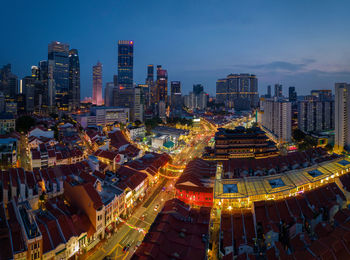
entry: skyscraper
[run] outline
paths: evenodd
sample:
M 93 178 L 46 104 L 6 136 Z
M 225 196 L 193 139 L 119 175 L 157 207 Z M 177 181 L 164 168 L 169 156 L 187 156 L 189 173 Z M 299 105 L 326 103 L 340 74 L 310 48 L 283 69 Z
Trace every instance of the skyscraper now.
M 49 98 L 48 79 L 48 62 L 45 60 L 39 62 L 39 81 L 41 82 L 42 88 L 42 108 L 45 110 L 47 110 L 49 102 Z
M 153 64 L 149 64 L 147 67 L 147 73 L 146 84 L 153 84 L 154 80 L 154 68 Z
M 344 83 L 336 83 L 335 86 L 335 141 L 334 148 L 335 152 L 340 153 L 345 150 L 349 150 L 350 140 L 350 84 Z
M 263 109 L 263 112 L 259 123 L 268 131 L 273 134 L 277 142 L 281 143 L 291 142 L 291 135 L 292 131 L 291 130 L 292 122 L 291 117 L 292 113 L 291 106 L 291 102 L 280 100 L 267 99 L 261 101 Z
M 199 95 L 200 93 L 204 91 L 204 89 L 203 85 L 199 84 L 194 84 L 193 87 L 193 92 L 195 95 Z
M 80 105 L 80 66 L 78 52 L 76 49 L 71 49 L 69 52 L 69 105 L 70 109 L 75 109 L 79 107 Z
M 317 97 L 318 99 L 323 101 L 328 100 L 332 100 L 332 90 L 312 90 L 311 93 L 311 95 Z
M 330 99 L 331 100 L 323 100 L 315 96 L 309 96 L 304 100 L 298 102 L 298 128 L 305 132 L 317 132 L 333 130 L 334 128 L 334 101 Z
M 134 45 L 133 41 L 120 40 L 119 42 L 118 40 L 118 85 L 127 88 L 132 88 L 133 86 L 133 49 Z
M 139 87 L 131 88 L 127 88 L 120 86 L 118 87 L 113 89 L 113 91 L 114 103 L 113 101 L 114 106 L 126 108 L 130 108 L 130 116 L 132 121 L 138 120 L 142 122 L 143 120 L 143 108 L 141 100 L 141 88 Z
M 257 107 L 259 102 L 258 89 L 258 80 L 255 75 L 251 74 L 230 74 L 224 79 L 219 79 L 216 84 L 216 94 L 218 103 L 224 103 L 226 107 L 231 108 L 238 110 L 246 110 Z
M 11 64 L 7 64 L 0 69 L 0 92 L 2 92 L 5 97 L 5 101 L 8 102 L 14 102 L 16 98 L 16 96 L 18 92 L 18 80 L 17 76 L 12 73 L 11 70 Z
M 275 93 L 274 91 L 274 97 L 275 97 L 279 98 L 283 96 L 282 89 L 282 85 L 280 84 L 275 84 L 274 89 Z
M 156 103 L 159 103 L 159 101 L 164 101 L 165 105 L 167 103 L 168 99 L 168 77 L 167 70 L 164 69 L 160 66 L 162 65 L 157 65 L 157 73 L 156 92 Z
M 50 69 L 49 74 L 51 82 L 48 84 L 53 84 L 48 88 L 52 88 L 48 91 L 54 96 L 54 104 L 52 104 L 60 110 L 68 110 L 69 96 L 68 98 L 69 86 L 69 45 L 61 42 L 53 41 L 48 46 L 48 55 L 49 65 Z
M 98 63 L 94 66 L 93 67 L 93 90 L 92 103 L 98 106 L 102 105 L 103 104 L 102 93 L 102 65 L 100 62 L 96 62 Z
M 297 94 L 295 90 L 295 87 L 294 86 L 290 86 L 289 89 L 289 94 L 288 98 L 289 96 L 289 101 L 292 102 L 296 102 L 297 100 Z
M 35 87 L 36 81 L 35 77 L 31 76 L 28 76 L 22 79 L 22 81 L 23 91 L 25 95 L 25 101 L 26 99 L 25 106 L 25 111 L 30 113 L 33 112 L 34 112 L 35 104 L 35 91 L 36 85 Z
M 105 93 L 104 98 L 105 96 L 104 100 L 105 106 L 113 106 L 113 96 L 114 82 L 107 82 L 105 88 Z
M 182 101 L 181 86 L 181 82 L 179 81 L 171 81 L 171 108 L 174 109 L 181 109 L 182 107 Z
M 265 97 L 270 98 L 271 98 L 271 85 L 268 85 L 267 88 L 267 96 Z
M 154 104 L 156 97 L 156 91 L 154 81 L 154 68 L 153 64 L 149 64 L 147 67 L 147 75 L 145 83 L 148 87 L 147 91 L 144 91 L 144 100 L 145 100 L 144 104 L 146 108 L 150 107 L 153 102 Z M 144 90 L 146 90 L 145 88 Z

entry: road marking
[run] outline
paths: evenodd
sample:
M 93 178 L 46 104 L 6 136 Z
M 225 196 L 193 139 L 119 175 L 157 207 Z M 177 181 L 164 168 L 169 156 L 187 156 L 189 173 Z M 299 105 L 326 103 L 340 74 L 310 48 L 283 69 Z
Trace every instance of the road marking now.
M 119 245 L 120 247 L 119 243 L 115 243 L 117 244 L 109 251 L 107 255 L 110 255 Z
M 124 257 L 121 259 L 124 260 L 126 258 L 129 253 L 129 250 Z
M 101 249 L 105 254 L 106 252 L 106 251 L 102 246 Z

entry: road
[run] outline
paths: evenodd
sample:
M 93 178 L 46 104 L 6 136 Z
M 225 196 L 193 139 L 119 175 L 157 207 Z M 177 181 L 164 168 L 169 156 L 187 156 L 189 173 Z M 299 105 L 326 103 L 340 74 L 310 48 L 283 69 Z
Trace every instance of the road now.
M 166 179 L 161 179 L 158 186 L 155 187 L 150 195 L 135 211 L 130 218 L 126 222 L 128 223 L 122 225 L 117 232 L 112 235 L 93 255 L 89 255 L 88 259 L 102 259 L 108 255 L 111 259 L 118 259 L 123 260 L 130 259 L 136 249 L 135 247 L 138 241 L 142 242 L 144 235 L 147 231 L 166 201 L 174 197 L 173 188 L 174 182 Z M 129 243 L 131 247 L 125 254 L 122 249 Z M 143 232 L 138 231 L 134 227 L 141 228 L 145 231 Z M 156 205 L 158 205 L 158 209 L 154 210 Z
M 18 150 L 19 152 L 18 161 L 19 159 L 19 166 L 23 168 L 25 169 L 23 170 L 30 171 L 31 169 L 31 164 L 29 156 L 30 149 L 29 151 L 28 143 L 26 135 L 22 134 L 20 136 L 20 141 Z M 28 148 L 28 152 L 27 150 Z
M 189 140 L 187 146 L 183 148 L 183 150 L 172 158 L 172 164 L 167 166 L 165 175 L 171 178 L 178 178 L 181 174 L 183 170 L 188 163 L 195 158 L 199 158 L 202 154 L 210 139 L 214 136 L 216 129 L 209 124 L 205 121 L 202 121 L 198 130 L 194 130 L 190 133 Z
M 111 259 L 116 259 L 123 260 L 130 259 L 136 249 L 135 247 L 138 242 L 142 242 L 143 238 L 146 233 L 166 201 L 174 197 L 174 188 L 176 180 L 181 174 L 188 162 L 197 157 L 201 157 L 203 150 L 208 144 L 208 142 L 215 133 L 215 129 L 204 121 L 199 129 L 191 132 L 189 139 L 189 145 L 184 148 L 181 152 L 172 158 L 172 165 L 168 166 L 166 172 L 162 174 L 158 184 L 152 190 L 144 202 L 137 208 L 129 219 L 120 227 L 118 231 L 111 236 L 100 248 L 91 255 L 89 255 L 89 259 L 102 259 L 107 256 Z M 123 252 L 123 248 L 128 244 L 132 247 L 126 252 Z M 140 228 L 144 230 L 141 232 L 134 228 Z M 154 209 L 157 205 L 157 210 Z

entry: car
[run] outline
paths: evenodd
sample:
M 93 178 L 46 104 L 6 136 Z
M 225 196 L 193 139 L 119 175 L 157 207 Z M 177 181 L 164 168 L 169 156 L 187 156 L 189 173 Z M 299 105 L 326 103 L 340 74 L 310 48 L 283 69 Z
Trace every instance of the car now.
M 157 204 L 156 206 L 155 204 L 154 211 L 157 211 L 159 208 L 159 204 Z
M 124 246 L 122 251 L 125 253 L 130 249 L 131 245 L 129 244 L 128 244 Z

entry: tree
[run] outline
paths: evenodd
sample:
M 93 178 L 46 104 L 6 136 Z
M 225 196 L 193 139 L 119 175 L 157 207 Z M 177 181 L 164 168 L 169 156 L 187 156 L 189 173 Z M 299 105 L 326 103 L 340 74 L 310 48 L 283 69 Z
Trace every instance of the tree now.
M 58 117 L 58 114 L 54 113 L 50 113 L 50 117 L 52 117 L 54 119 L 58 119 L 59 115 Z
M 31 127 L 35 126 L 36 121 L 35 120 L 35 119 L 30 116 L 22 116 L 18 118 L 17 117 L 16 124 L 16 131 L 21 132 L 27 133 Z
M 328 151 L 332 151 L 333 149 L 333 145 L 329 143 L 325 146 L 325 149 Z
M 306 136 L 304 132 L 299 129 L 295 129 L 297 130 L 294 130 L 292 135 L 293 139 L 297 142 L 299 142 L 303 141 L 303 140 L 305 137 Z
M 136 127 L 138 127 L 143 123 L 139 120 L 136 120 L 134 123 Z

